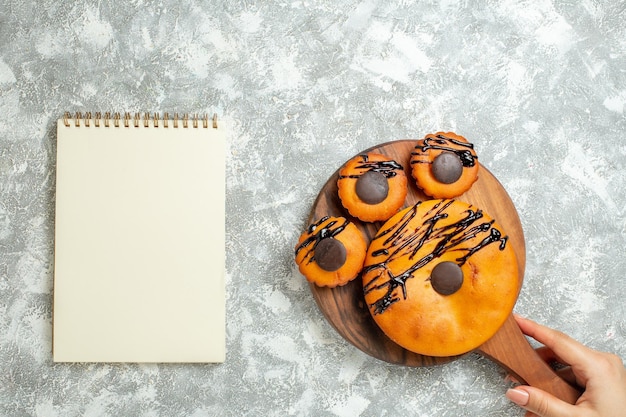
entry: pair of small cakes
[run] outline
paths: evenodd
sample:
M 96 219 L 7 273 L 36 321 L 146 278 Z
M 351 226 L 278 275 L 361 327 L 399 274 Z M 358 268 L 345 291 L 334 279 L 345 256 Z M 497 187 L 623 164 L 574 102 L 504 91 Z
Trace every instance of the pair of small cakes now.
M 343 218 L 326 217 L 308 228 L 296 249 L 296 260 L 306 277 L 313 276 L 316 285 L 343 285 L 356 270 L 361 272 L 364 299 L 374 321 L 391 340 L 409 351 L 430 356 L 453 356 L 466 353 L 485 343 L 504 323 L 515 303 L 519 282 L 517 262 L 514 250 L 500 227 L 489 215 L 468 203 L 451 199 L 433 199 L 416 203 L 393 215 L 379 230 L 367 247 L 361 234 L 354 224 Z M 339 242 L 342 248 L 339 252 L 333 241 Z M 337 252 L 343 253 L 337 261 Z
M 374 153 L 360 154 L 346 163 L 339 173 L 338 192 L 342 204 L 351 215 L 365 222 L 384 221 L 393 215 L 404 205 L 407 192 L 407 179 L 403 166 L 396 161 L 384 155 Z M 468 190 L 477 179 L 479 166 L 473 145 L 464 138 L 451 132 L 445 133 L 440 132 L 435 134 L 430 134 L 418 141 L 411 154 L 410 163 L 412 175 L 417 185 L 427 195 L 433 198 L 454 198 Z

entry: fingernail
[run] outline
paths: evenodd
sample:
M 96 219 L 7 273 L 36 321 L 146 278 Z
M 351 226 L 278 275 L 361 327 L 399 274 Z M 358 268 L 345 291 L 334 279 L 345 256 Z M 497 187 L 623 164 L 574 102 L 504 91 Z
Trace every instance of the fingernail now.
M 529 396 L 528 392 L 522 390 L 514 389 L 508 389 L 505 395 L 508 399 L 516 404 L 520 406 L 525 406 L 527 405 L 529 400 Z
M 504 379 L 505 384 L 506 383 L 510 383 L 516 385 L 520 385 L 520 381 L 510 374 L 507 374 Z

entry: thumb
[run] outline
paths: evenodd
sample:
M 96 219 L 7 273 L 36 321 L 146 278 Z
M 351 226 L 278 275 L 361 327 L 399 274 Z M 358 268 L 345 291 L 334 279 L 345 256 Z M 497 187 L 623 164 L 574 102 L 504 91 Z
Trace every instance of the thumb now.
M 540 417 L 551 417 L 576 416 L 576 407 L 563 401 L 544 391 L 530 386 L 519 386 L 515 388 L 510 389 L 506 392 L 506 396 L 509 400 Z

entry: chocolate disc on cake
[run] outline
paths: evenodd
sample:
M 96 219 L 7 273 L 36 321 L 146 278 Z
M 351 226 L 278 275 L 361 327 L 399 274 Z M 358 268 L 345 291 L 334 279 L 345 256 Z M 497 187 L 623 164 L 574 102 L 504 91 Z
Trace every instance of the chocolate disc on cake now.
M 463 283 L 463 272 L 460 266 L 459 266 L 454 262 L 446 261 L 437 264 L 432 270 L 430 279 L 433 289 L 441 295 L 449 295 L 453 294 L 459 290 Z
M 451 152 L 442 152 L 432 161 L 432 173 L 436 180 L 444 184 L 451 184 L 457 181 L 462 176 L 463 170 L 463 165 L 460 158 L 455 154 Z
M 319 241 L 316 246 L 314 258 L 318 265 L 323 269 L 330 272 L 338 270 L 342 266 L 343 266 L 346 260 L 346 249 L 343 243 L 336 239 L 330 238 L 326 238 Z
M 374 171 L 368 171 L 359 176 L 356 182 L 355 189 L 357 196 L 364 202 L 371 205 L 381 203 L 387 198 L 389 191 L 389 185 L 386 176 L 382 172 Z

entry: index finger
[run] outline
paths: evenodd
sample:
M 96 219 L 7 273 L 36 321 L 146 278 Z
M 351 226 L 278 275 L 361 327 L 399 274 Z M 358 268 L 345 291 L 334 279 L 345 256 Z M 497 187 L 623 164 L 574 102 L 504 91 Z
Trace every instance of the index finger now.
M 595 352 L 562 332 L 543 326 L 533 321 L 514 314 L 517 323 L 524 334 L 531 337 L 551 349 L 557 357 L 574 368 L 585 369 L 587 364 L 594 360 L 590 356 Z

